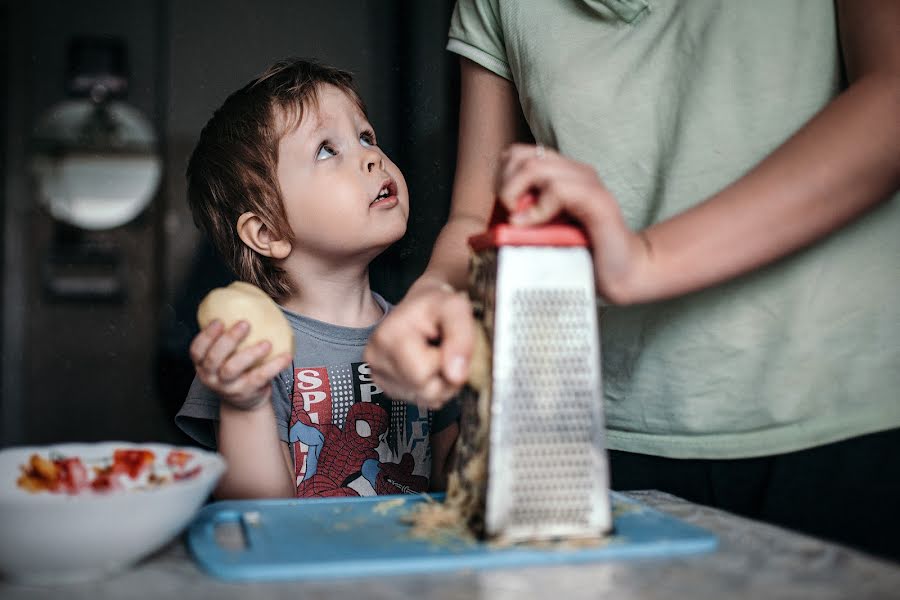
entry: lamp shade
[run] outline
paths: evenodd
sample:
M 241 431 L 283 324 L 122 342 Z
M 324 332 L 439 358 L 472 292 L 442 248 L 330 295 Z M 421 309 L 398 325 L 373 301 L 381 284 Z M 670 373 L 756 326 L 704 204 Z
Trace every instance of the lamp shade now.
M 156 151 L 156 137 L 151 124 L 137 109 L 122 101 L 110 100 L 99 103 L 83 98 L 63 101 L 50 108 L 39 120 L 33 133 L 32 169 L 35 177 L 40 200 L 54 219 L 88 230 L 110 229 L 128 223 L 139 215 L 151 201 L 158 187 L 161 176 L 162 162 Z

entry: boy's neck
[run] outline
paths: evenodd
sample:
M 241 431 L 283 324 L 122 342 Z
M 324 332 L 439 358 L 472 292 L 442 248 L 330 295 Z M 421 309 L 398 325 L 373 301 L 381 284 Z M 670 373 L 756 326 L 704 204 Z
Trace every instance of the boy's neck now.
M 369 283 L 368 268 L 360 270 L 346 269 L 342 271 L 331 269 L 318 274 L 310 270 L 300 271 L 305 273 L 295 285 L 296 291 L 291 297 L 282 300 L 280 304 L 287 309 L 310 318 L 340 326 L 360 328 L 374 325 L 382 318 L 384 311 L 373 297 Z

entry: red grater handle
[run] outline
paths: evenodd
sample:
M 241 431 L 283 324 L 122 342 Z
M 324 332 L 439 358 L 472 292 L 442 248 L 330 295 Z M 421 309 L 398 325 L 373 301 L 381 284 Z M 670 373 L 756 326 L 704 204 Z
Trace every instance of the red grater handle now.
M 469 245 L 475 252 L 490 248 L 497 248 L 503 246 L 549 246 L 558 247 L 581 246 L 589 246 L 585 233 L 577 226 L 558 219 L 546 224 L 526 227 L 510 225 L 507 221 L 509 214 L 500 202 L 495 202 L 488 231 L 469 237 Z M 517 203 L 515 212 L 523 211 L 536 204 L 536 196 L 530 192 L 520 197 Z

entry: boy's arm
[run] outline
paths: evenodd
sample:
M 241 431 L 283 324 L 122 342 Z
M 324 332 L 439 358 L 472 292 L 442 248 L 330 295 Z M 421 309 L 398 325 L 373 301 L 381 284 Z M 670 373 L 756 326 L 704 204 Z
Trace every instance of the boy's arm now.
M 523 135 L 523 123 L 516 90 L 512 83 L 463 57 L 461 61 L 461 87 L 458 152 L 450 214 L 437 239 L 427 268 L 412 286 L 403 300 L 388 315 L 370 339 L 364 358 L 372 368 L 375 381 L 389 395 L 436 409 L 458 390 L 466 380 L 474 333 L 471 324 L 471 308 L 464 294 L 454 293 L 453 289 L 465 288 L 469 253 L 467 238 L 485 229 L 493 209 L 495 174 L 500 154 L 504 148 Z
M 220 419 L 217 431 L 218 449 L 227 461 L 227 470 L 217 485 L 214 496 L 225 499 L 294 497 L 295 493 L 292 464 L 287 443 L 281 441 L 278 435 L 275 417 L 271 402 L 265 402 L 251 410 L 240 410 L 222 402 L 220 410 Z
M 286 444 L 279 439 L 272 400 L 272 379 L 290 365 L 291 356 L 286 352 L 255 366 L 269 354 L 271 343 L 265 340 L 242 350 L 236 350 L 249 331 L 249 324 L 242 320 L 226 330 L 221 321 L 215 320 L 197 334 L 191 344 L 190 354 L 199 378 L 219 399 L 219 423 L 216 431 L 218 451 L 226 458 L 227 469 L 214 492 L 218 498 L 282 497 L 295 495 L 290 459 Z

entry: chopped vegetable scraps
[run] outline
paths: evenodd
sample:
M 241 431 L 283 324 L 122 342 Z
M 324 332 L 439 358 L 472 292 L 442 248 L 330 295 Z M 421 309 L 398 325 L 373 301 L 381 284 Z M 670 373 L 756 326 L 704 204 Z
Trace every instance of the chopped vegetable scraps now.
M 154 453 L 147 450 L 135 449 L 115 449 L 113 456 L 112 472 L 123 473 L 127 473 L 130 478 L 135 479 L 141 475 L 146 470 L 152 468 L 155 457 Z
M 103 492 L 131 489 L 144 489 L 164 485 L 171 482 L 193 478 L 202 471 L 201 465 L 193 463 L 194 454 L 183 450 L 170 450 L 163 463 L 157 463 L 155 454 L 150 450 L 135 448 L 115 449 L 111 458 L 107 457 L 85 462 L 81 457 L 53 455 L 44 457 L 36 453 L 31 455 L 28 463 L 20 466 L 21 474 L 17 481 L 17 486 L 31 493 L 42 492 L 76 494 L 86 491 Z

